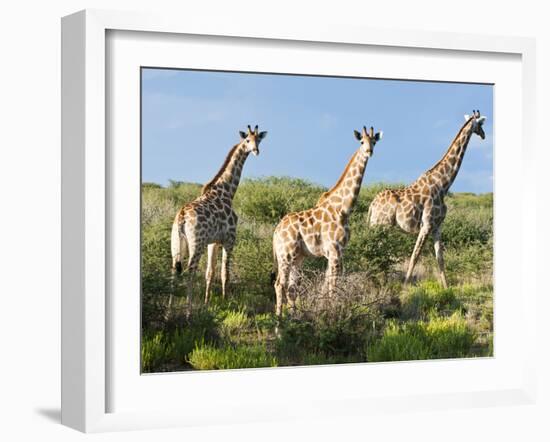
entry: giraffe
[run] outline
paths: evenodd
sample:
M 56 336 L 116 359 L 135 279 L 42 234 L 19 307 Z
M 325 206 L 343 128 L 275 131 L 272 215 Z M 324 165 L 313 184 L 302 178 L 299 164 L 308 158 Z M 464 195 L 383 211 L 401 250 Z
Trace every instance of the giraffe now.
M 288 214 L 284 216 L 274 231 L 273 242 L 274 267 L 277 266 L 278 273 L 275 281 L 276 301 L 276 316 L 281 317 L 284 298 L 288 300 L 289 305 L 293 310 L 295 306 L 298 270 L 306 256 L 325 257 L 328 261 L 325 281 L 329 294 L 333 294 L 337 275 L 342 271 L 342 254 L 350 236 L 348 220 L 357 198 L 361 185 L 368 159 L 372 156 L 375 144 L 382 138 L 382 131 L 375 134 L 372 126 L 369 133 L 364 126 L 362 132 L 354 131 L 354 135 L 361 144 L 350 160 L 343 173 L 333 188 L 321 195 L 315 207 L 304 211 Z M 276 276 L 273 272 L 272 279 Z
M 367 225 L 397 225 L 406 232 L 418 234 L 415 246 L 410 259 L 405 280 L 406 285 L 410 280 L 412 273 L 422 248 L 429 234 L 433 236 L 435 253 L 438 266 L 439 278 L 443 287 L 448 288 L 444 268 L 443 245 L 441 239 L 441 227 L 447 213 L 447 209 L 444 199 L 459 170 L 472 134 L 477 134 L 482 139 L 486 138 L 483 128 L 486 117 L 480 115 L 479 110 L 470 115 L 463 115 L 466 121 L 458 132 L 444 156 L 430 169 L 423 174 L 413 183 L 406 188 L 395 190 L 386 189 L 380 192 L 371 203 L 367 216 Z
M 187 269 L 189 276 L 187 287 L 187 302 L 190 303 L 194 276 L 203 253 L 207 248 L 207 258 L 205 304 L 209 302 L 210 290 L 213 276 L 215 271 L 217 252 L 222 248 L 221 280 L 222 284 L 222 295 L 225 299 L 229 275 L 229 269 L 231 256 L 235 241 L 238 217 L 232 208 L 232 202 L 239 183 L 244 164 L 249 154 L 258 155 L 260 142 L 266 137 L 267 131 L 258 132 L 258 125 L 253 131 L 249 124 L 247 133 L 240 131 L 240 141 L 229 152 L 221 168 L 211 181 L 204 185 L 200 196 L 193 201 L 183 206 L 178 212 L 173 223 L 171 238 L 172 272 L 182 273 L 182 260 L 188 255 Z

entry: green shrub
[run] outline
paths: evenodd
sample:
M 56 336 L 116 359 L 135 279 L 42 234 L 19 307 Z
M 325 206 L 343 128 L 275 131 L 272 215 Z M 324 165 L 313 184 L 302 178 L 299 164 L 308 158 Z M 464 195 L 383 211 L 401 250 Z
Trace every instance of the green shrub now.
M 345 264 L 347 271 L 367 271 L 372 274 L 378 274 L 387 275 L 393 271 L 395 265 L 401 261 L 410 254 L 414 245 L 414 237 L 405 233 L 394 227 L 380 225 L 367 227 L 364 223 L 355 222 L 351 226 L 352 231 L 350 241 L 344 253 Z
M 141 202 L 141 220 L 143 228 L 155 224 L 161 224 L 170 226 L 174 219 L 178 209 L 173 199 L 168 197 L 166 190 L 159 186 L 146 185 L 142 187 Z
M 272 239 L 272 231 L 262 231 L 260 226 L 258 229 L 248 225 L 239 225 L 236 243 L 233 255 L 233 272 L 237 282 L 241 287 L 245 286 L 247 289 L 257 293 L 271 292 L 270 276 L 273 266 Z
M 473 245 L 486 245 L 491 241 L 493 233 L 493 224 L 492 209 L 480 209 L 475 208 L 471 209 L 465 209 L 449 210 L 442 227 L 442 240 L 446 247 L 456 249 Z
M 254 315 L 254 324 L 257 330 L 264 333 L 269 333 L 274 331 L 277 324 L 277 319 L 274 313 L 262 313 Z
M 449 193 L 446 199 L 446 203 L 452 210 L 459 209 L 466 209 L 473 208 L 477 209 L 481 208 L 490 209 L 492 210 L 493 206 L 493 193 L 476 194 L 472 193 L 464 192 L 459 193 Z
M 158 369 L 162 363 L 168 359 L 171 353 L 171 348 L 172 344 L 167 340 L 165 334 L 161 331 L 154 333 L 145 333 L 142 335 L 141 350 L 141 361 L 142 371 L 147 373 L 152 372 Z
M 455 313 L 451 316 L 446 318 L 434 316 L 427 322 L 420 321 L 416 322 L 412 321 L 400 324 L 394 321 L 390 322 L 386 328 L 382 337 L 367 347 L 367 358 L 369 362 L 397 361 L 427 359 L 456 358 L 469 356 L 476 339 L 476 333 L 469 328 L 465 319 L 459 313 Z
M 401 300 L 402 309 L 401 314 L 402 319 L 426 319 L 433 314 L 450 314 L 456 311 L 462 311 L 462 305 L 457 296 L 458 288 L 452 287 L 445 289 L 438 283 L 433 281 L 425 281 L 416 286 L 408 288 Z
M 307 209 L 313 207 L 321 195 L 326 189 L 301 179 L 291 178 L 268 177 L 259 179 L 245 179 L 240 185 L 234 201 L 235 210 L 245 218 L 272 225 L 277 224 L 282 217 L 288 213 Z
M 209 345 L 202 344 L 197 346 L 189 356 L 188 360 L 192 367 L 198 370 L 232 369 L 243 368 L 277 367 L 277 360 L 267 352 L 266 348 L 260 345 L 248 346 L 249 345 L 228 346 L 219 348 Z
M 484 283 L 492 283 L 493 277 L 493 247 L 492 240 L 484 245 L 479 244 L 462 247 L 458 250 L 454 249 L 447 250 L 445 256 L 446 272 L 451 283 L 455 285 L 458 281 L 467 282 L 478 281 Z
M 222 336 L 229 338 L 233 336 L 237 336 L 246 332 L 250 325 L 251 321 L 244 310 L 237 311 L 230 311 L 226 312 L 220 326 Z
M 192 201 L 198 197 L 201 194 L 202 184 L 182 182 L 170 180 L 170 184 L 167 188 L 163 190 L 164 197 L 172 201 L 176 208 L 178 209 L 185 204 Z M 175 212 L 171 218 L 175 217 Z
M 432 358 L 456 358 L 468 356 L 471 348 L 475 341 L 476 335 L 474 331 L 469 328 L 465 319 L 459 313 L 455 313 L 448 318 L 434 317 L 424 325 L 427 340 Z
M 365 284 L 364 278 L 342 277 L 337 292 L 332 298 L 322 294 L 319 287 L 322 283 L 322 277 L 316 285 L 306 287 L 307 292 L 299 295 L 295 311 L 281 320 L 279 326 L 279 338 L 276 342 L 276 351 L 280 362 L 286 365 L 303 365 L 308 358 L 314 357 L 343 362 L 366 360 L 365 344 L 375 336 L 383 322 L 382 310 L 388 301 L 389 294 L 376 292 L 373 288 Z
M 416 334 L 404 329 L 395 323 L 390 323 L 387 327 L 383 337 L 379 340 L 367 347 L 367 361 L 372 362 L 399 361 L 421 360 L 430 358 L 430 353 L 424 339 Z
M 395 227 L 367 226 L 366 215 L 370 203 L 379 191 L 390 186 L 383 184 L 370 185 L 361 189 L 350 219 L 351 239 L 344 253 L 344 276 L 339 280 L 336 300 L 327 300 L 320 288 L 327 260 L 320 258 L 305 259 L 296 313 L 286 312 L 279 324 L 274 314 L 275 295 L 270 279 L 272 267 L 272 237 L 274 227 L 285 213 L 311 208 L 326 189 L 298 179 L 274 177 L 242 181 L 234 201 L 234 209 L 240 217 L 231 269 L 231 280 L 226 300 L 219 296 L 219 261 L 210 305 L 204 308 L 204 256 L 195 279 L 193 307 L 189 316 L 185 301 L 186 273 L 173 280 L 171 272 L 170 237 L 172 223 L 177 210 L 200 194 L 201 184 L 172 182 L 166 188 L 153 183 L 143 183 L 142 190 L 142 362 L 145 372 L 195 368 L 189 363 L 191 354 L 197 366 L 208 366 L 207 359 L 215 359 L 210 365 L 233 369 L 227 358 L 240 358 L 236 366 L 329 364 L 370 360 L 404 360 L 491 354 L 493 313 L 492 298 L 492 195 L 452 194 L 446 200 L 449 209 L 443 232 L 447 275 L 452 288 L 445 290 L 432 281 L 421 282 L 417 287 L 402 288 L 402 272 L 412 252 L 416 238 Z M 430 239 L 425 246 L 416 273 L 422 280 L 435 274 L 436 264 Z M 167 313 L 168 296 L 175 295 L 172 306 Z M 468 349 L 472 336 L 478 337 Z
M 142 228 L 142 239 L 141 246 L 142 250 L 141 259 L 142 317 L 142 325 L 146 327 L 163 321 L 166 311 L 167 299 L 174 290 L 172 282 L 171 265 L 169 229 L 166 225 L 160 224 L 152 224 Z
M 165 367 L 169 366 L 182 367 L 187 363 L 187 357 L 194 349 L 198 342 L 209 344 L 219 343 L 220 338 L 215 314 L 206 308 L 202 308 L 193 312 L 189 317 L 174 319 L 165 323 L 165 328 L 154 332 L 149 329 L 143 330 L 142 347 L 142 367 L 144 372 L 164 371 Z

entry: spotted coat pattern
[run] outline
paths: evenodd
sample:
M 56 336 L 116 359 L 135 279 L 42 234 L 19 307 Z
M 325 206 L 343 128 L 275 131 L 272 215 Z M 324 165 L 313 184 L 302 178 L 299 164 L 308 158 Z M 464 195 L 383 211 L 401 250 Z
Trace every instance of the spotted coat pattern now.
M 355 131 L 356 138 L 361 141 L 361 146 L 354 154 L 340 178 L 333 188 L 321 196 L 315 207 L 304 211 L 287 214 L 280 222 L 274 231 L 273 240 L 274 263 L 277 267 L 277 275 L 275 283 L 276 297 L 276 315 L 281 316 L 283 303 L 287 300 L 291 308 L 295 306 L 298 271 L 305 256 L 326 257 L 328 264 L 325 281 L 330 294 L 334 291 L 337 275 L 341 272 L 343 251 L 350 238 L 348 219 L 358 196 L 368 159 L 372 155 L 374 146 L 381 137 L 381 133 L 374 134 L 372 127 L 369 134 L 364 126 L 362 133 Z
M 211 285 L 216 266 L 216 258 L 221 246 L 222 252 L 221 281 L 222 285 L 222 296 L 225 298 L 229 276 L 229 269 L 232 251 L 235 243 L 237 223 L 238 218 L 232 207 L 232 201 L 238 187 L 244 164 L 249 154 L 259 155 L 259 143 L 266 136 L 267 132 L 258 132 L 258 126 L 253 131 L 248 125 L 248 133 L 240 132 L 241 138 L 240 142 L 231 149 L 219 171 L 213 179 L 203 187 L 201 195 L 193 201 L 183 206 L 178 212 L 173 223 L 171 239 L 172 265 L 172 270 L 179 273 L 183 270 L 182 261 L 187 257 L 187 270 L 189 274 L 187 290 L 187 298 L 189 302 L 192 295 L 193 276 L 196 272 L 202 254 L 208 249 L 205 302 L 209 300 Z
M 441 240 L 441 226 L 445 218 L 447 211 L 444 198 L 457 175 L 462 163 L 468 144 L 473 133 L 484 139 L 485 135 L 482 127 L 485 117 L 480 116 L 479 111 L 474 111 L 473 115 L 465 115 L 466 122 L 461 128 L 442 159 L 433 167 L 418 178 L 414 183 L 402 189 L 392 190 L 388 189 L 381 192 L 375 197 L 369 208 L 368 221 L 369 225 L 396 225 L 406 232 L 418 234 L 417 240 L 410 260 L 406 277 L 406 283 L 410 280 L 413 270 L 426 239 L 429 234 L 433 235 L 435 252 L 438 264 L 439 276 L 443 286 L 447 288 L 447 283 L 444 268 L 443 248 Z

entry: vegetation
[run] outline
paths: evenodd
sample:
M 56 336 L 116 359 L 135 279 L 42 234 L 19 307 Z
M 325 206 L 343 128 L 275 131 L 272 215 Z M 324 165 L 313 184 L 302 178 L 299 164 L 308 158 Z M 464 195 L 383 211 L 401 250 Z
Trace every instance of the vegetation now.
M 275 297 L 270 278 L 272 267 L 271 239 L 274 227 L 286 213 L 312 207 L 325 189 L 301 179 L 271 178 L 242 181 L 234 201 L 234 207 L 239 216 L 238 236 L 234 254 L 229 295 L 223 301 L 218 274 L 214 284 L 211 303 L 204 307 L 204 277 L 202 272 L 196 279 L 192 309 L 188 310 L 185 300 L 186 273 L 173 281 L 170 269 L 170 229 L 177 210 L 200 193 L 201 185 L 190 183 L 173 182 L 165 188 L 155 184 L 142 184 L 142 368 L 144 372 L 223 369 L 361 362 L 492 356 L 493 310 L 492 304 L 493 234 L 492 194 L 452 194 L 447 197 L 448 213 L 443 229 L 447 275 L 451 288 L 443 289 L 436 280 L 436 265 L 431 241 L 427 242 L 415 271 L 417 280 L 410 286 L 402 286 L 404 272 L 416 238 L 393 227 L 366 227 L 366 215 L 370 203 L 378 191 L 389 186 L 380 184 L 363 187 L 350 221 L 351 238 L 344 255 L 344 275 L 339 279 L 337 296 L 328 299 L 321 288 L 326 262 L 322 259 L 307 259 L 303 266 L 296 312 L 285 312 L 279 324 L 273 314 Z M 204 256 L 199 270 L 204 273 Z M 169 305 L 170 294 L 174 294 L 174 301 Z

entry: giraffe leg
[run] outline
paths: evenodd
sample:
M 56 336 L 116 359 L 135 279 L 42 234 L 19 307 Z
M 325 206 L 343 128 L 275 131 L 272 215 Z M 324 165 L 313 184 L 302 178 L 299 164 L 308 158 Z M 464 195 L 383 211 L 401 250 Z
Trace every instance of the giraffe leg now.
M 412 254 L 410 260 L 405 280 L 405 284 L 408 284 L 412 276 L 413 270 L 415 266 L 423 246 L 429 233 L 429 228 L 427 224 L 424 224 L 420 231 Z
M 299 273 L 299 269 L 303 261 L 302 257 L 295 260 L 289 273 L 288 284 L 286 295 L 289 306 L 291 311 L 294 312 L 296 307 L 296 301 L 298 293 Z
M 165 320 L 169 320 L 171 318 L 172 314 L 172 307 L 174 296 L 175 291 L 176 293 L 177 285 L 177 281 L 178 275 L 175 268 L 173 267 L 171 268 L 170 289 L 170 294 L 169 294 L 167 307 L 164 314 L 164 318 Z
M 218 245 L 215 243 L 208 245 L 207 252 L 207 266 L 205 275 L 206 279 L 206 283 L 205 304 L 208 304 L 209 299 L 212 280 L 216 269 L 216 264 L 218 249 Z
M 222 255 L 221 275 L 222 289 L 222 298 L 225 299 L 226 295 L 227 288 L 229 281 L 229 275 L 233 245 L 233 241 L 223 244 Z
M 337 278 L 341 271 L 342 267 L 342 254 L 340 248 L 335 248 L 329 255 L 325 281 L 325 285 L 328 289 L 329 296 L 334 296 L 336 288 Z
M 189 247 L 188 273 L 187 292 L 187 302 L 189 309 L 191 306 L 193 286 L 196 270 L 197 272 L 199 262 L 202 255 L 207 245 L 198 243 L 193 247 Z
M 445 273 L 444 265 L 443 246 L 441 239 L 441 229 L 439 226 L 433 233 L 434 244 L 434 248 L 437 262 L 439 271 L 439 275 L 441 283 L 444 288 L 448 287 L 446 278 Z
M 277 277 L 275 284 L 276 298 L 276 315 L 279 319 L 282 314 L 282 308 L 284 299 L 286 295 L 287 290 L 289 281 L 290 270 L 290 266 L 285 262 L 280 262 L 283 260 L 279 260 L 279 265 Z

